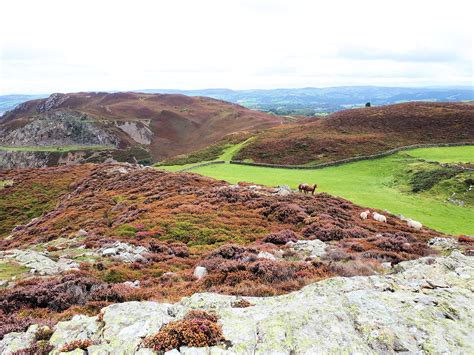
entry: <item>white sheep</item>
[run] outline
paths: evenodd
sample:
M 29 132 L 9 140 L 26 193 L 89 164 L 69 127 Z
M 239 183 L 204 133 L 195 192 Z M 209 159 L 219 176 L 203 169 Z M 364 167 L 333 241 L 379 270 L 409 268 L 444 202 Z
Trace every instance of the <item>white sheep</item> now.
M 387 222 L 387 220 L 386 216 L 376 213 L 378 212 L 373 212 L 373 219 L 379 222 Z
M 413 219 L 407 219 L 407 224 L 408 226 L 413 228 L 417 230 L 421 230 L 422 228 L 422 224 L 420 222 L 412 220 Z
M 368 210 L 360 213 L 360 217 L 362 220 L 366 220 L 370 214 L 370 211 Z

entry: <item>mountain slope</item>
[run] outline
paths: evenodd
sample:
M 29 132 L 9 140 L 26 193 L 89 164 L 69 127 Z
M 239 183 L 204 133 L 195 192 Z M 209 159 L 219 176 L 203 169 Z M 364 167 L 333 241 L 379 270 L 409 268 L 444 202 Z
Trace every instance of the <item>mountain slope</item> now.
M 394 148 L 413 144 L 470 142 L 474 142 L 474 105 L 459 103 L 433 103 L 419 102 L 348 110 L 337 112 L 324 119 L 319 119 L 305 123 L 292 124 L 274 128 L 260 134 L 240 151 L 235 158 L 240 160 L 249 159 L 259 162 L 278 164 L 297 164 L 318 163 L 353 157 L 353 156 L 374 154 Z
M 427 243 L 431 238 L 444 236 L 427 228 L 415 230 L 393 215 L 379 211 L 387 216 L 387 224 L 371 219 L 362 220 L 359 215 L 364 209 L 345 200 L 323 193 L 310 196 L 287 190 L 246 184 L 230 185 L 225 182 L 189 173 L 171 173 L 130 164 L 85 164 L 80 166 L 59 167 L 0 172 L 0 181 L 8 181 L 0 191 L 0 210 L 4 211 L 0 220 L 0 279 L 9 285 L 0 291 L 0 338 L 8 331 L 23 330 L 32 322 L 70 319 L 76 313 L 96 314 L 100 308 L 110 303 L 148 299 L 173 301 L 197 292 L 209 291 L 244 296 L 269 296 L 297 290 L 309 283 L 335 276 L 368 275 L 382 273 L 392 265 L 435 253 Z M 195 274 L 197 265 L 207 271 L 202 274 Z M 50 203 L 46 206 L 40 204 L 45 195 Z
M 29 101 L 20 105 L 14 110 L 5 114 L 0 122 L 0 146 L 36 146 L 99 145 L 111 146 L 123 150 L 128 150 L 139 147 L 147 151 L 152 161 L 158 161 L 164 158 L 193 151 L 207 146 L 221 139 L 228 134 L 240 131 L 253 131 L 273 126 L 281 123 L 279 118 L 259 112 L 249 110 L 240 106 L 213 99 L 201 97 L 189 97 L 182 95 L 170 95 L 127 93 L 75 93 L 71 94 L 53 94 L 49 98 Z

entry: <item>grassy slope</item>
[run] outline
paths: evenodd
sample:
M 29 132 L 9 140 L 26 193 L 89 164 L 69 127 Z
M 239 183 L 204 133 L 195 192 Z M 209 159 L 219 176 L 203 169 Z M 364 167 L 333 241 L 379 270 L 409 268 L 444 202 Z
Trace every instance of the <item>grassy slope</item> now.
M 474 146 L 463 146 L 459 147 L 454 147 L 432 148 L 425 148 L 410 150 L 409 153 L 410 156 L 427 160 L 433 161 L 437 161 L 443 163 L 465 163 L 474 162 Z
M 205 163 L 212 161 L 224 161 L 229 162 L 233 157 L 243 146 L 249 142 L 253 138 L 250 138 L 238 144 L 229 144 L 216 159 L 212 160 L 208 160 L 202 161 L 198 163 L 192 163 L 180 165 L 157 165 L 157 167 L 162 168 L 169 171 L 177 171 L 194 166 L 195 165 Z
M 317 170 L 293 170 L 231 165 L 216 165 L 197 168 L 194 172 L 235 183 L 241 181 L 246 181 L 273 186 L 286 184 L 295 189 L 300 182 L 318 183 L 319 190 L 348 199 L 357 204 L 388 210 L 392 213 L 396 214 L 400 213 L 408 217 L 413 218 L 434 229 L 448 233 L 457 234 L 474 234 L 474 213 L 473 209 L 455 206 L 435 199 L 413 194 L 403 194 L 394 185 L 394 176 L 413 160 L 400 153 L 392 156 L 376 160 L 356 162 L 340 166 Z

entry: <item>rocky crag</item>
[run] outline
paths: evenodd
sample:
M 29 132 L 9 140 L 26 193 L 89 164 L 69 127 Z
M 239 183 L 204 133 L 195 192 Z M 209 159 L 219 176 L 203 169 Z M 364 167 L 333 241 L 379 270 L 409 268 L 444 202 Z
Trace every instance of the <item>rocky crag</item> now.
M 153 354 L 152 350 L 141 347 L 143 338 L 157 333 L 164 324 L 183 317 L 188 311 L 197 309 L 211 311 L 217 314 L 226 340 L 225 344 L 204 348 L 182 347 L 166 353 L 170 354 L 307 354 L 344 353 L 382 354 L 395 353 L 473 353 L 474 343 L 471 332 L 474 326 L 473 294 L 474 290 L 474 259 L 455 251 L 450 256 L 425 258 L 400 263 L 390 274 L 382 276 L 335 278 L 310 285 L 296 292 L 284 296 L 259 298 L 245 297 L 250 305 L 244 308 L 236 308 L 234 303 L 242 298 L 209 293 L 195 294 L 175 304 L 152 302 L 128 302 L 109 306 L 101 310 L 99 316 L 90 317 L 77 315 L 71 320 L 57 324 L 49 341 L 54 348 L 51 353 L 55 354 L 64 344 L 81 339 L 91 340 L 92 344 L 87 349 L 87 354 Z M 34 342 L 38 326 L 31 326 L 26 333 L 9 333 L 0 343 L 1 354 L 10 354 Z M 85 354 L 86 350 L 76 350 L 73 354 Z

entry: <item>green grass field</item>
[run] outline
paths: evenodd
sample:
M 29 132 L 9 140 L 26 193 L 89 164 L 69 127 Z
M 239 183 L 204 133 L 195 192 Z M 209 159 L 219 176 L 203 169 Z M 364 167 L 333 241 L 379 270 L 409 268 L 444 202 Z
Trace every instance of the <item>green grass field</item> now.
M 233 156 L 246 144 L 253 138 L 250 138 L 240 143 L 231 145 L 224 149 L 221 155 L 217 159 L 213 160 L 203 161 L 199 163 L 194 163 L 179 165 L 175 165 L 158 166 L 156 167 L 164 169 L 168 171 L 177 171 L 191 167 L 198 164 L 206 163 L 212 161 L 224 161 L 228 162 L 232 160 Z
M 431 161 L 437 161 L 443 163 L 470 163 L 474 162 L 474 146 L 459 146 L 455 147 L 450 147 L 428 148 L 423 148 L 411 150 L 406 152 L 412 157 L 419 158 Z
M 69 146 L 0 146 L 0 151 L 21 151 L 56 152 L 80 151 L 81 150 L 104 150 L 115 149 L 115 146 L 95 145 L 86 146 L 78 145 L 71 145 Z
M 296 190 L 298 183 L 318 183 L 318 191 L 342 197 L 360 205 L 389 211 L 394 214 L 401 214 L 419 221 L 432 228 L 449 234 L 474 234 L 474 209 L 469 207 L 462 207 L 446 202 L 438 196 L 430 197 L 428 193 L 417 194 L 402 192 L 396 182 L 396 177 L 410 164 L 415 164 L 417 159 L 410 156 L 412 151 L 407 151 L 379 159 L 351 163 L 339 166 L 315 170 L 296 170 L 255 167 L 229 164 L 213 165 L 192 169 L 193 172 L 234 183 L 243 181 L 272 186 L 287 185 Z M 442 152 L 453 148 L 435 148 L 437 156 L 446 158 L 448 154 L 455 161 L 459 161 L 458 157 L 451 153 Z M 456 147 L 460 157 L 468 154 L 472 147 Z

